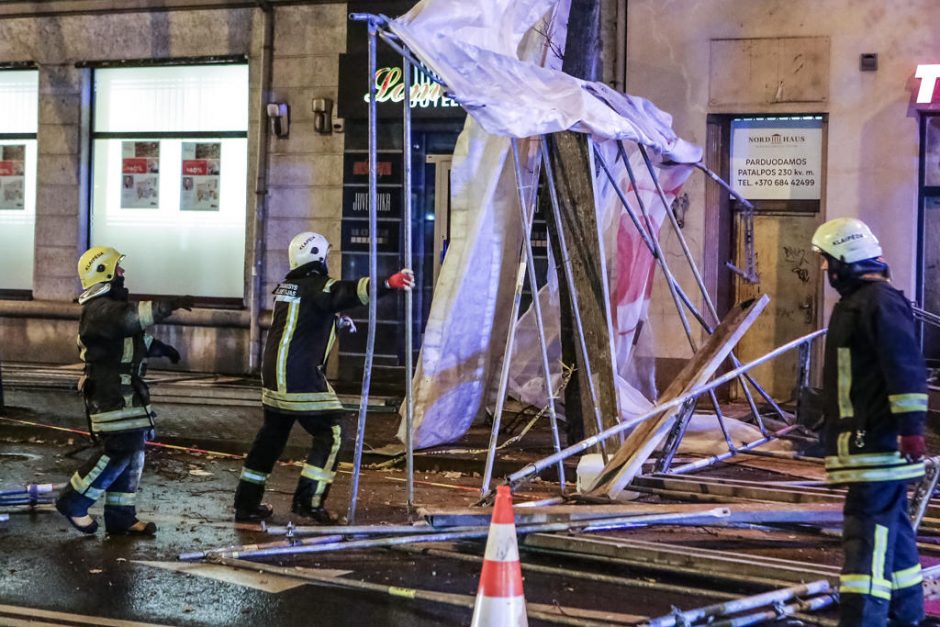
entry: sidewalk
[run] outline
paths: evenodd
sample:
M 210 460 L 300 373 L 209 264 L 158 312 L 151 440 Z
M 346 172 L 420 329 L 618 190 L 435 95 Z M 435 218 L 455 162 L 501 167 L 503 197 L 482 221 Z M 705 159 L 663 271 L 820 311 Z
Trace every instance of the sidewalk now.
M 257 378 L 173 371 L 150 370 L 147 377 L 154 409 L 157 414 L 157 440 L 164 443 L 239 454 L 247 451 L 261 423 L 260 382 Z M 4 362 L 2 372 L 6 410 L 0 412 L 0 431 L 6 433 L 21 432 L 27 437 L 42 432 L 42 428 L 22 423 L 26 422 L 84 431 L 88 430 L 83 407 L 76 387 L 82 365 L 50 366 Z M 415 468 L 420 471 L 448 471 L 483 474 L 490 431 L 489 424 L 476 424 L 458 443 L 415 453 Z M 370 395 L 363 460 L 365 464 L 378 463 L 397 457 L 403 446 L 396 436 L 400 421 L 398 410 L 401 398 Z M 542 418 L 524 438 L 499 452 L 494 467 L 494 477 L 500 477 L 553 452 L 547 419 Z M 360 396 L 339 394 L 348 411 L 343 420 L 344 442 L 339 459 L 352 461 Z M 302 459 L 310 439 L 298 426 L 293 431 L 284 456 Z M 519 420 L 515 430 L 499 437 L 501 443 L 522 429 L 526 420 Z M 566 473 L 573 480 L 576 460 L 566 466 Z

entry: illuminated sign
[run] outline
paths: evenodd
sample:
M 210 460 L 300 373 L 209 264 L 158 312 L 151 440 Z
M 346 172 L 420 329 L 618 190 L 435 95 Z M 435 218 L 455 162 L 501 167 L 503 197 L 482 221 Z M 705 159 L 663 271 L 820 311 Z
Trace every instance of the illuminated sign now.
M 921 79 L 920 87 L 916 99 L 916 104 L 930 104 L 933 100 L 933 96 L 938 79 L 940 79 L 940 64 L 922 64 L 917 67 L 915 77 Z
M 446 96 L 443 87 L 429 78 L 424 72 L 414 66 L 413 71 L 410 99 L 411 108 L 454 108 L 459 106 L 454 100 Z M 390 66 L 379 68 L 375 74 L 376 103 L 391 102 L 403 102 L 405 87 L 403 79 L 403 71 L 401 67 Z M 364 94 L 363 99 L 367 103 L 370 95 Z

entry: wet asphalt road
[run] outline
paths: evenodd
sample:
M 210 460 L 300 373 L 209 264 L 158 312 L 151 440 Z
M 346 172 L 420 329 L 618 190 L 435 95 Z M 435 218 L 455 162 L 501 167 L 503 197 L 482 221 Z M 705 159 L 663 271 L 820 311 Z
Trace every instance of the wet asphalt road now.
M 99 618 L 169 625 L 453 625 L 470 623 L 471 610 L 376 594 L 303 584 L 280 591 L 264 591 L 252 586 L 276 584 L 278 578 L 229 570 L 238 581 L 221 581 L 140 563 L 158 561 L 166 567 L 177 566 L 179 553 L 282 539 L 234 526 L 231 503 L 241 461 L 150 448 L 138 498 L 139 517 L 156 522 L 160 530 L 154 538 L 108 537 L 103 530 L 90 537 L 79 535 L 50 505 L 33 512 L 11 513 L 9 522 L 0 522 L 0 605 L 52 611 Z M 481 563 L 397 551 L 375 550 L 289 557 L 266 562 L 283 566 L 346 571 L 345 579 L 473 596 L 476 592 Z M 672 606 L 692 608 L 718 601 L 706 593 L 694 596 L 587 581 L 573 577 L 526 572 L 525 589 L 527 602 L 644 616 L 666 615 Z M 92 451 L 66 456 L 83 442 L 45 431 L 24 439 L 21 433 L 11 435 L 0 427 L 0 489 L 32 483 L 62 483 Z M 402 471 L 364 471 L 360 488 L 359 524 L 407 524 Z M 477 500 L 480 478 L 454 473 L 418 473 L 417 504 L 440 507 L 466 507 Z M 271 477 L 267 499 L 276 506 L 275 524 L 283 524 L 299 469 L 280 465 Z M 329 504 L 338 513 L 345 513 L 349 474 L 340 473 Z M 591 565 L 526 555 L 524 560 L 569 569 L 593 570 Z M 554 494 L 550 483 L 527 486 L 519 498 L 540 498 Z M 479 557 L 481 544 L 447 547 L 466 550 Z M 605 572 L 624 577 L 643 576 L 620 569 Z M 11 614 L 0 606 L 0 625 Z M 76 624 L 66 616 L 51 622 Z M 710 543 L 708 532 L 701 531 L 701 542 Z M 695 587 L 696 582 L 676 582 Z
M 278 539 L 255 532 L 237 531 L 231 521 L 230 505 L 240 463 L 230 460 L 214 460 L 182 454 L 150 451 L 137 506 L 141 517 L 155 521 L 160 529 L 154 538 L 110 537 L 101 530 L 94 536 L 81 536 L 54 510 L 10 514 L 10 520 L 0 524 L 0 603 L 98 617 L 178 625 L 362 625 L 364 621 L 379 624 L 453 624 L 464 621 L 449 608 L 390 605 L 384 597 L 305 585 L 274 594 L 243 586 L 141 565 L 139 561 L 175 562 L 180 552 Z M 70 447 L 48 444 L 0 442 L 0 486 L 9 487 L 32 482 L 63 482 L 88 452 L 69 458 L 63 457 Z M 395 564 L 374 564 L 363 570 L 361 561 L 351 564 L 354 574 L 382 581 L 382 569 L 393 573 L 409 565 L 407 557 L 391 557 Z M 281 469 L 271 497 L 284 510 L 294 478 L 291 469 Z
M 240 461 L 150 449 L 138 501 L 139 517 L 156 522 L 160 530 L 155 538 L 108 537 L 101 530 L 93 537 L 80 536 L 53 510 L 13 513 L 8 522 L 0 522 L 0 604 L 96 617 L 172 625 L 450 625 L 470 623 L 471 610 L 316 585 L 303 585 L 279 592 L 262 591 L 239 583 L 225 582 L 140 564 L 144 561 L 174 564 L 180 552 L 281 539 L 236 528 L 231 519 L 231 500 L 240 467 Z M 474 596 L 479 576 L 480 563 L 382 550 L 289 557 L 271 564 L 351 571 L 344 578 Z M 524 579 L 528 602 L 652 616 L 668 613 L 671 606 L 696 607 L 717 600 L 706 596 L 692 599 L 659 591 L 627 588 L 566 577 L 528 573 Z M 0 430 L 0 487 L 65 481 L 91 451 L 65 456 L 80 443 L 41 434 L 30 441 L 7 437 Z M 362 477 L 358 523 L 406 524 L 402 473 L 369 471 Z M 447 475 L 419 474 L 418 504 L 458 507 L 475 502 L 480 479 Z M 277 467 L 270 483 L 268 497 L 280 512 L 286 512 L 297 475 L 297 468 Z M 348 476 L 341 473 L 330 504 L 338 511 L 345 508 Z M 541 563 L 571 568 L 585 566 L 542 559 Z M 254 583 L 270 583 L 270 577 L 259 576 Z M 274 522 L 283 524 L 287 519 L 280 513 Z M 466 547 L 479 555 L 481 546 Z

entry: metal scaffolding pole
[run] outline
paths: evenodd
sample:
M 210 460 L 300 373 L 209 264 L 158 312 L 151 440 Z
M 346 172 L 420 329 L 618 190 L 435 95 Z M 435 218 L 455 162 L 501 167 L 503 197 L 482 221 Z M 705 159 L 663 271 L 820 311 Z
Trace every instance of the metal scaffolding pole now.
M 782 345 L 754 360 L 730 371 L 706 384 L 698 387 L 667 402 L 656 405 L 640 416 L 620 423 L 565 449 L 560 452 L 531 463 L 506 478 L 506 484 L 513 486 L 536 475 L 543 470 L 559 461 L 580 453 L 602 441 L 624 432 L 649 419 L 681 405 L 687 401 L 737 378 L 741 374 L 778 356 L 816 338 L 827 331 L 821 329 Z
M 566 239 L 561 220 L 561 214 L 553 168 L 550 158 L 547 140 L 543 137 L 540 141 L 540 149 L 545 170 L 547 184 L 554 221 L 558 226 L 558 242 L 561 250 L 555 251 L 558 256 L 556 260 L 563 268 L 568 286 L 571 307 L 582 359 L 582 365 L 587 382 L 598 434 L 603 430 L 603 423 L 588 348 L 586 343 L 580 310 L 578 291 L 575 281 Z M 601 442 L 600 447 L 603 460 L 606 466 L 608 459 L 605 445 Z
M 405 413 L 406 474 L 407 510 L 410 515 L 414 509 L 414 454 L 413 431 L 414 406 L 413 389 L 413 330 L 414 322 L 413 295 L 410 290 L 405 292 Z M 411 79 L 412 65 L 408 58 L 403 58 L 404 105 L 403 110 L 403 216 L 404 264 L 406 268 L 413 270 L 412 211 L 412 166 L 411 119 Z
M 511 147 L 519 205 L 520 226 L 524 229 L 523 236 L 529 282 L 532 295 L 532 306 L 538 335 L 541 364 L 545 381 L 545 388 L 548 399 L 548 411 L 555 453 L 559 452 L 561 448 L 555 403 L 555 392 L 553 388 L 546 340 L 531 240 L 531 233 L 535 210 L 534 198 L 538 196 L 534 193 L 531 207 L 527 207 L 523 185 L 522 170 L 519 155 L 518 140 L 512 138 Z M 563 461 L 559 461 L 558 468 L 560 490 L 563 495 L 566 487 Z M 536 170 L 533 185 L 537 190 L 538 182 L 538 172 Z M 540 153 L 537 149 L 536 160 L 540 159 Z
M 799 597 L 820 595 L 832 592 L 831 585 L 828 580 L 823 579 L 809 583 L 724 602 L 684 612 L 676 612 L 660 617 L 651 619 L 647 627 L 674 627 L 678 625 L 690 625 L 699 621 L 710 622 L 716 618 L 735 614 L 767 606 L 773 606 Z
M 481 486 L 481 497 L 485 497 L 489 494 L 501 420 L 506 398 L 512 351 L 515 344 L 515 337 L 523 287 L 525 281 L 527 260 L 526 250 L 523 246 L 520 250 L 519 261 L 516 272 L 513 300 L 509 315 L 509 325 L 498 385 L 497 395 L 488 447 L 488 452 L 484 470 L 483 482 Z M 533 216 L 526 213 L 523 228 L 523 240 L 528 243 Z M 522 203 L 523 211 L 527 207 L 534 205 L 534 203 Z M 518 182 L 517 187 L 522 184 Z
M 346 519 L 348 524 L 354 524 L 356 512 L 357 498 L 365 431 L 375 344 L 377 310 L 376 303 L 378 294 L 377 279 L 377 133 L 376 87 L 375 87 L 377 28 L 375 21 L 368 16 L 368 61 L 369 83 L 368 123 L 369 165 L 369 292 L 367 340 L 357 427 L 349 502 Z

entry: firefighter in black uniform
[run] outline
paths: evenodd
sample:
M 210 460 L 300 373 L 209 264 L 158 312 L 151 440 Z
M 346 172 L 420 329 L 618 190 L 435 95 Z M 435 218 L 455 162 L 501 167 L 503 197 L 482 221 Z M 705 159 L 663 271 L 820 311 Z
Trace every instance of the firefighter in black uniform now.
M 343 408 L 325 375 L 326 360 L 332 348 L 338 325 L 351 325 L 351 321 L 338 312 L 369 303 L 369 278 L 347 281 L 329 278 L 327 268 L 328 241 L 320 233 L 304 232 L 294 237 L 289 246 L 289 272 L 275 290 L 275 303 L 271 326 L 265 344 L 262 368 L 262 397 L 264 420 L 247 457 L 234 498 L 235 518 L 239 521 L 259 521 L 271 515 L 273 508 L 262 500 L 266 482 L 284 448 L 295 419 L 314 438 L 294 494 L 292 512 L 322 524 L 330 524 L 336 521 L 323 507 L 335 474 L 342 437 L 340 421 Z M 386 279 L 378 294 L 384 295 L 392 289 L 409 290 L 415 285 L 412 270 L 404 269 Z
M 167 318 L 175 309 L 192 307 L 192 297 L 186 296 L 165 300 L 128 302 L 128 292 L 124 286 L 124 271 L 119 265 L 125 256 L 113 248 L 97 246 L 88 250 L 79 259 L 78 272 L 84 291 L 77 301 L 83 306 L 79 322 L 78 348 L 85 366 L 80 385 L 92 435 L 99 442 L 99 450 L 75 473 L 56 501 L 56 507 L 79 532 L 94 534 L 99 524 L 87 511 L 100 497 L 105 496 L 104 516 L 106 531 L 111 534 L 152 535 L 156 532 L 155 523 L 137 520 L 135 500 L 144 461 L 145 440 L 152 435 L 154 414 L 149 403 L 149 393 L 144 379 L 148 357 L 166 357 L 176 364 L 181 357 L 174 348 L 153 338 L 147 331 L 153 325 Z
M 918 625 L 923 618 L 922 576 L 915 536 L 908 514 L 906 483 L 923 476 L 925 450 L 923 428 L 927 404 L 926 368 L 915 335 L 911 306 L 902 293 L 889 284 L 889 269 L 877 239 L 863 222 L 852 218 L 840 218 L 821 225 L 812 238 L 813 249 L 822 254 L 822 268 L 841 297 L 833 310 L 826 339 L 824 377 L 826 469 L 829 483 L 848 486 L 844 509 L 843 545 L 844 561 L 840 584 L 841 626 Z

